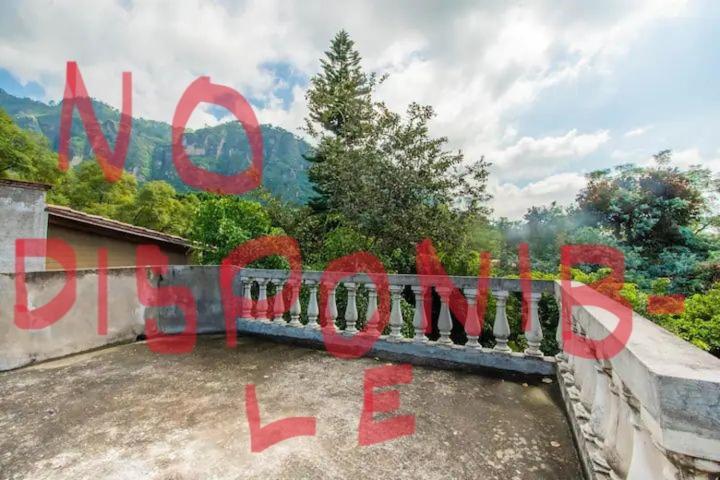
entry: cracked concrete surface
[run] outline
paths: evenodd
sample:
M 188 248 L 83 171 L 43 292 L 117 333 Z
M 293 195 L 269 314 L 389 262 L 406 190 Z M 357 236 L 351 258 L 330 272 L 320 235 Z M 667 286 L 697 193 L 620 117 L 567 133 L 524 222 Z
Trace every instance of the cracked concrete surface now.
M 237 349 L 228 349 L 222 337 L 200 337 L 193 354 L 178 356 L 156 355 L 143 343 L 128 344 L 48 362 L 0 374 L 0 479 L 189 479 L 404 478 L 561 479 L 582 479 L 579 461 L 555 384 L 495 378 L 469 373 L 413 367 L 413 383 L 396 387 L 402 392 L 400 414 L 416 415 L 416 434 L 369 446 L 358 446 L 357 435 L 363 399 L 363 370 L 388 363 L 374 359 L 338 360 L 325 352 L 239 337 Z M 255 383 L 263 425 L 287 416 L 316 416 L 318 433 L 313 437 L 297 437 L 281 442 L 260 453 L 252 453 L 244 404 L 245 384 Z

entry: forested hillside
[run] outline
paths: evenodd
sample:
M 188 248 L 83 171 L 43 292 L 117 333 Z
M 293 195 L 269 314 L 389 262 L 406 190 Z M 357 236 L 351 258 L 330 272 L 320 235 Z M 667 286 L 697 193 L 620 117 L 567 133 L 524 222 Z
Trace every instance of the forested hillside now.
M 307 202 L 312 190 L 307 177 L 307 163 L 303 159 L 309 148 L 308 144 L 288 131 L 268 125 L 262 125 L 264 152 L 263 185 L 269 192 L 285 200 L 300 204 Z M 171 157 L 170 138 L 171 127 L 168 123 L 136 118 L 133 122 L 131 141 L 126 162 L 126 170 L 134 175 L 140 184 L 154 180 L 165 180 L 181 192 L 189 190 L 177 176 Z M 187 149 L 196 164 L 220 173 L 228 174 L 243 170 L 249 163 L 249 146 L 242 128 L 236 121 L 187 132 L 185 136 Z M 27 98 L 18 98 L 0 89 L 0 108 L 4 109 L 21 128 L 39 133 L 48 139 L 52 148 L 57 150 L 61 104 L 47 104 Z M 71 133 L 71 149 L 74 166 L 94 156 L 81 122 L 76 112 Z M 115 137 L 120 116 L 117 110 L 101 102 L 94 101 L 95 112 L 105 134 L 112 145 Z

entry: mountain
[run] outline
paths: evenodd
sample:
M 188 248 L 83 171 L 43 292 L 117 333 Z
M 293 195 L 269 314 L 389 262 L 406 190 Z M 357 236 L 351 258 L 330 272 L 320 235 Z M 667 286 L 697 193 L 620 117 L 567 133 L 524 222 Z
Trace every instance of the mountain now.
M 301 204 L 306 202 L 313 192 L 307 176 L 308 162 L 302 157 L 311 148 L 306 142 L 284 129 L 267 125 L 261 125 L 264 147 L 263 186 L 273 194 L 288 201 Z M 166 180 L 179 191 L 190 191 L 177 176 L 171 157 L 171 126 L 167 123 L 134 117 L 130 144 L 125 165 L 126 170 L 134 174 L 140 183 L 153 180 Z M 187 129 L 185 136 L 186 150 L 195 164 L 218 173 L 229 174 L 243 170 L 250 164 L 250 150 L 243 128 L 238 122 L 229 122 L 220 125 L 193 130 Z M 57 149 L 59 133 L 59 123 L 61 104 L 48 104 L 27 98 L 16 97 L 0 89 L 0 105 L 20 127 L 41 133 L 49 140 L 53 148 Z M 78 115 L 75 111 L 70 141 L 73 166 L 92 156 L 92 150 Z M 95 113 L 103 131 L 112 147 L 118 127 L 120 112 L 105 103 L 93 100 Z

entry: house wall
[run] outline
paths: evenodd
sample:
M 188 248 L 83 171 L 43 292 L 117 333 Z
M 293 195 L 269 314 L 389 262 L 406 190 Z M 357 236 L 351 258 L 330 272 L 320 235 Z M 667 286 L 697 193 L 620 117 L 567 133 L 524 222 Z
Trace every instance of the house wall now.
M 72 246 L 75 252 L 78 269 L 98 268 L 98 249 L 103 247 L 108 249 L 108 267 L 121 267 L 134 266 L 136 262 L 136 249 L 139 244 L 122 238 L 114 238 L 104 235 L 72 229 L 51 223 L 48 227 L 48 238 L 60 238 Z M 168 258 L 169 264 L 174 265 L 188 265 L 188 255 L 168 248 L 162 244 L 158 244 L 163 252 Z M 62 269 L 54 258 L 47 258 L 45 266 L 47 270 L 57 270 Z
M 11 272 L 15 270 L 15 240 L 19 238 L 46 238 L 47 218 L 45 211 L 45 190 L 17 186 L 1 185 L 0 193 L 0 272 Z M 26 271 L 34 271 L 43 270 L 46 262 L 40 257 L 27 257 L 25 264 Z

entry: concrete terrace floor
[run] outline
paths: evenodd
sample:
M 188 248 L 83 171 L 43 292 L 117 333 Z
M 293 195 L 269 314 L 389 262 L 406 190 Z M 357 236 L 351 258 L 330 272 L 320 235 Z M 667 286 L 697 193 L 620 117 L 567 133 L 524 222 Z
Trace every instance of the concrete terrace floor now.
M 358 427 L 362 405 L 364 369 L 388 364 L 377 359 L 339 360 L 325 352 L 241 337 L 235 350 L 228 349 L 221 337 L 200 337 L 194 353 L 180 356 L 156 355 L 143 343 L 123 345 L 78 355 L 0 374 L 0 479 L 236 479 L 361 478 L 412 479 L 422 478 L 537 479 L 581 479 L 580 466 L 555 383 L 513 381 L 461 372 L 413 367 L 413 383 L 397 387 L 401 392 L 401 414 L 416 415 L 416 434 L 369 446 L 358 446 Z M 244 393 L 247 382 L 256 385 L 262 425 L 287 416 L 316 416 L 317 436 L 291 438 L 260 453 L 251 453 Z

